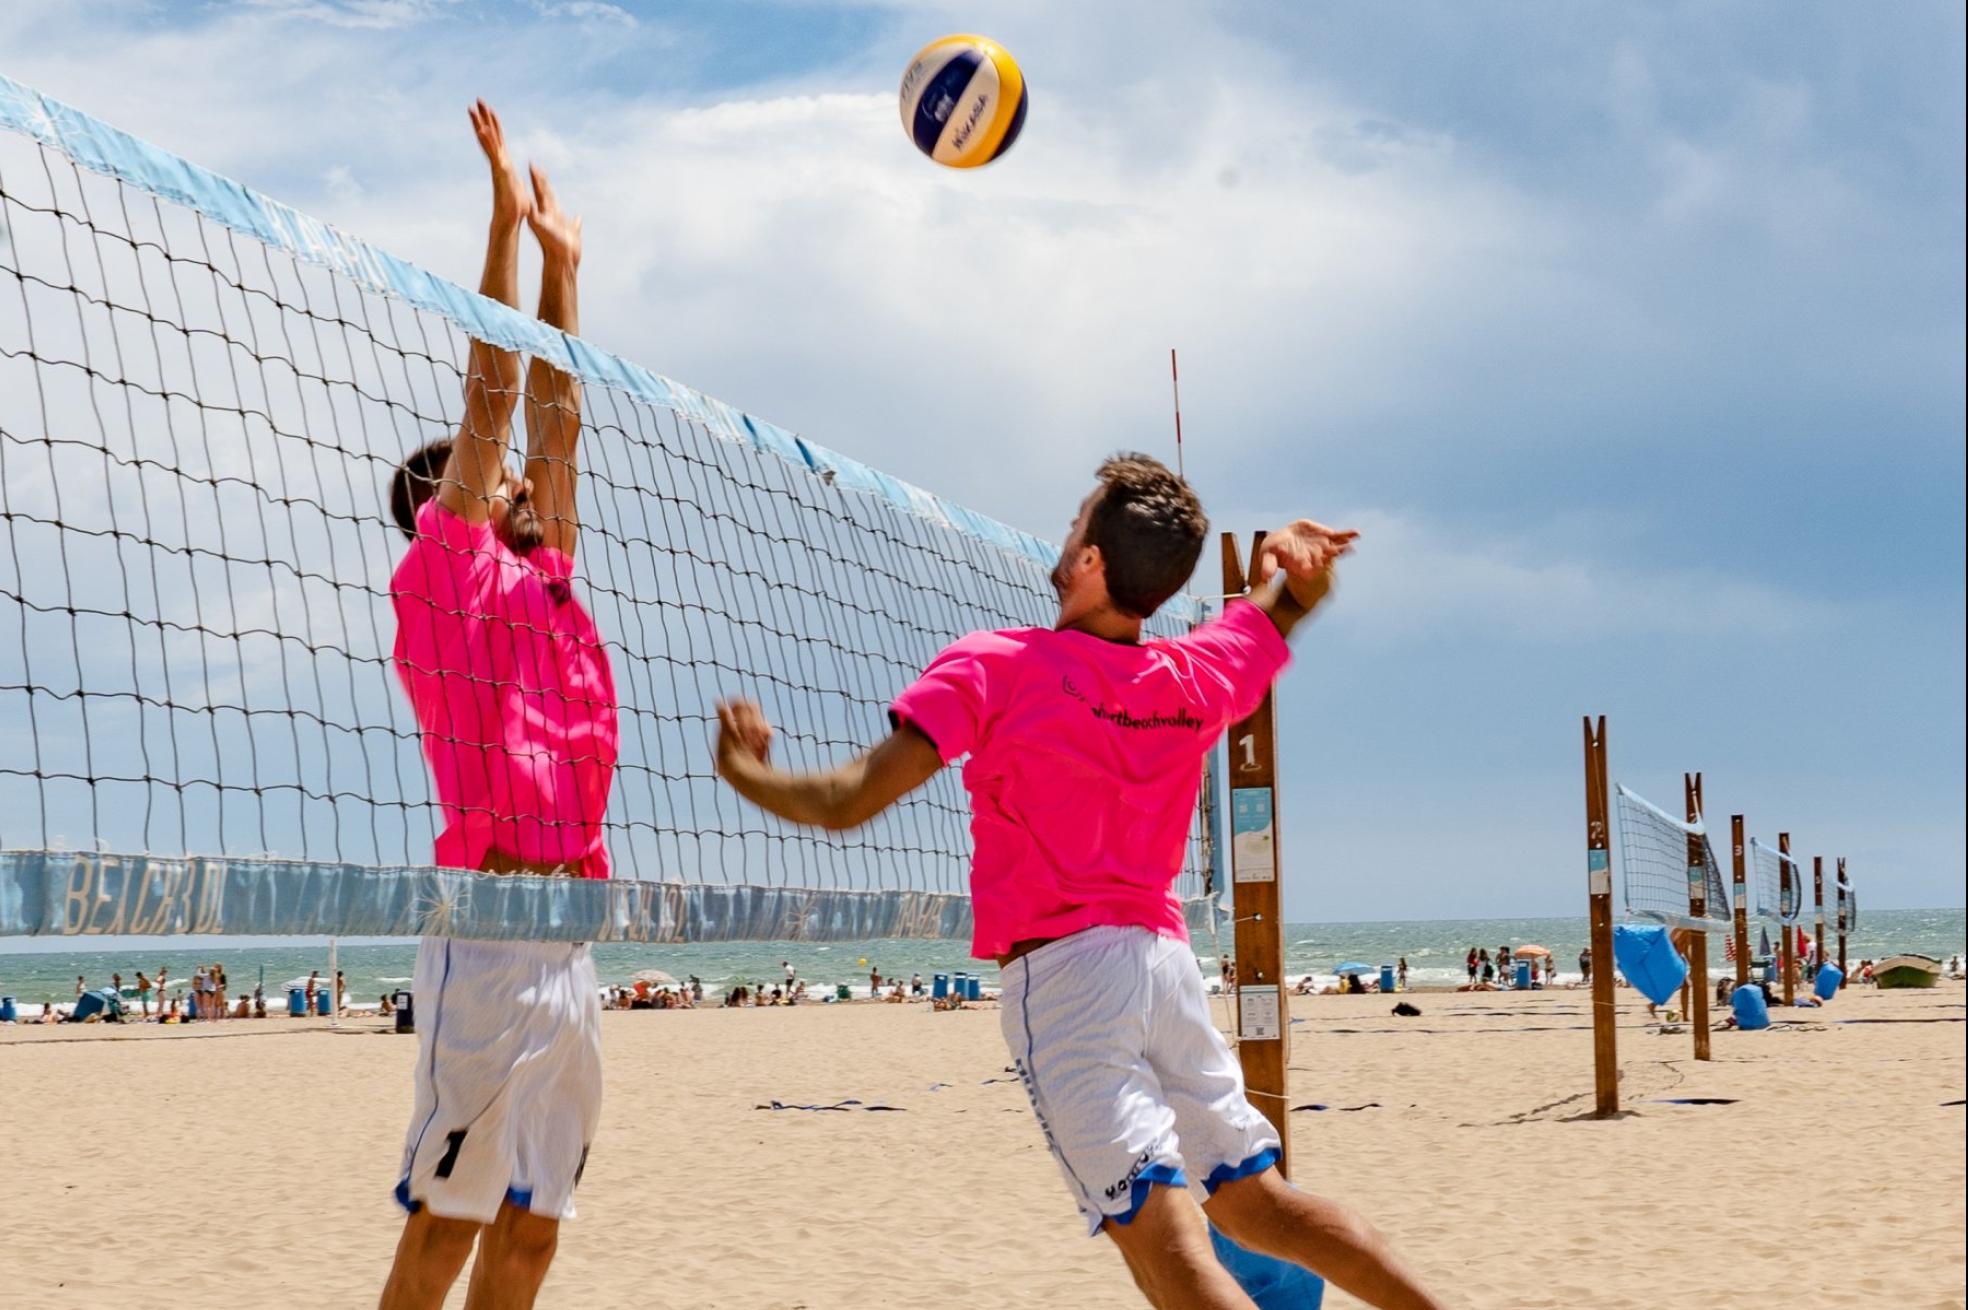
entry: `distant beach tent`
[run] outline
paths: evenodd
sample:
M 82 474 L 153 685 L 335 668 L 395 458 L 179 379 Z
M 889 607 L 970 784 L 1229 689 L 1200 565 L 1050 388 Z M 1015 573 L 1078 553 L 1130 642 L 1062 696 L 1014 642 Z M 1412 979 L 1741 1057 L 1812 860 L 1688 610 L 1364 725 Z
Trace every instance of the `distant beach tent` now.
M 1685 959 L 1676 951 L 1665 926 L 1622 924 L 1614 926 L 1614 954 L 1617 967 L 1630 983 L 1653 1004 L 1661 1004 L 1673 997 L 1688 977 L 1689 967 Z

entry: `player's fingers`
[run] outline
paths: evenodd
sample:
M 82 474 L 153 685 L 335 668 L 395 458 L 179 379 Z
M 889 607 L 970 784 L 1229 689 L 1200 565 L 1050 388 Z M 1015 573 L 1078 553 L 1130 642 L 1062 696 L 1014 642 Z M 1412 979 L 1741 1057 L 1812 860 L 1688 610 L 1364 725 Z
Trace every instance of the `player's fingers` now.
M 544 171 L 538 164 L 529 164 L 529 169 L 532 188 L 537 201 L 543 209 L 551 210 L 557 207 L 556 200 L 552 187 Z

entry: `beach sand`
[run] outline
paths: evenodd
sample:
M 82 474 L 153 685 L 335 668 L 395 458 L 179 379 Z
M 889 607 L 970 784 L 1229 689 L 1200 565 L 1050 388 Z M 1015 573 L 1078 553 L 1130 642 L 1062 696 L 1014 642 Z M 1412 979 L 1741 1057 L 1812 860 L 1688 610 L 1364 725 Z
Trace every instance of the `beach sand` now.
M 1961 984 L 1926 992 L 1847 991 L 1829 1010 L 1784 1012 L 1785 1026 L 1761 1034 L 1717 1033 L 1712 1063 L 1694 1063 L 1688 1036 L 1650 1032 L 1632 992 L 1622 992 L 1621 1060 L 1626 1117 L 1592 1122 L 1588 999 L 1582 991 L 1415 996 L 1423 1017 L 1395 1019 L 1382 996 L 1298 998 L 1294 1003 L 1292 1103 L 1333 1107 L 1292 1114 L 1295 1179 L 1357 1202 L 1457 1306 L 1535 1308 L 1964 1306 L 1964 1109 L 1964 1008 Z M 940 1015 L 919 1004 L 607 1015 L 604 1121 L 542 1307 L 871 1310 L 1022 1306 L 1116 1308 L 1141 1305 L 1110 1242 L 1087 1239 L 1002 1050 L 994 1008 Z M 392 1200 L 416 1044 L 372 1018 L 344 1023 L 276 1020 L 193 1027 L 0 1027 L 0 1120 L 8 1124 L 0 1208 L 6 1306 L 93 1309 L 372 1306 L 401 1221 Z M 766 1101 L 831 1104 L 850 1097 L 902 1113 L 759 1111 Z M 1669 1105 L 1687 1097 L 1736 1098 L 1733 1105 Z

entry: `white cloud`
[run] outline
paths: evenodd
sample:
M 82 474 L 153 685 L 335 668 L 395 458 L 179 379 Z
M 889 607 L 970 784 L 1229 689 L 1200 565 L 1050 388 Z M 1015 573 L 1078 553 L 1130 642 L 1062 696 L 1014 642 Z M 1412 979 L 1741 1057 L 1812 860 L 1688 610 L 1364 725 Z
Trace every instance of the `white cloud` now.
M 1345 605 L 1336 619 L 1369 643 L 1401 644 L 1418 637 L 1437 642 L 1481 633 L 1511 643 L 1560 643 L 1636 639 L 1674 644 L 1729 638 L 1787 639 L 1836 628 L 1846 617 L 1837 606 L 1707 567 L 1694 567 L 1644 554 L 1610 563 L 1587 552 L 1563 552 L 1532 536 L 1519 540 L 1454 531 L 1435 521 L 1368 509 L 1338 517 L 1363 533 L 1357 554 L 1344 568 Z

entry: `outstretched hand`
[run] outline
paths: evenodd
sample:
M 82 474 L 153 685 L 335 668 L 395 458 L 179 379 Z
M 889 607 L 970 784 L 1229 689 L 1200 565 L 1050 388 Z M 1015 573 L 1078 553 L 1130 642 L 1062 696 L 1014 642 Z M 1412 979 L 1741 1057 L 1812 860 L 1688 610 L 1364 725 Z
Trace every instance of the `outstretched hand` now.
M 522 179 L 507 152 L 502 125 L 495 111 L 480 98 L 467 110 L 478 142 L 490 166 L 493 194 L 493 218 L 496 226 L 515 228 L 532 213 L 532 200 Z
M 754 702 L 742 700 L 720 701 L 717 707 L 720 727 L 716 748 L 718 768 L 721 775 L 729 778 L 732 768 L 767 763 L 773 730 L 760 707 Z
M 1282 573 L 1294 600 L 1308 611 L 1322 599 L 1331 586 L 1331 570 L 1338 560 L 1350 552 L 1359 535 L 1357 531 L 1334 529 L 1308 519 L 1301 519 L 1267 535 L 1258 552 L 1256 583 L 1262 585 Z
M 544 171 L 538 164 L 531 164 L 532 203 L 526 218 L 548 263 L 560 261 L 571 267 L 578 265 L 580 257 L 582 219 L 577 216 L 570 219 L 559 207 L 558 200 Z

